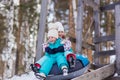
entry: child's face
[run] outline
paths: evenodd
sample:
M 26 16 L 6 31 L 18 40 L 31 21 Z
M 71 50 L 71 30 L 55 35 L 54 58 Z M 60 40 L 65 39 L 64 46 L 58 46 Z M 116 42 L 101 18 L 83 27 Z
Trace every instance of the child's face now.
M 58 34 L 61 39 L 65 34 L 63 31 L 58 31 Z
M 54 43 L 56 40 L 56 38 L 52 36 L 50 36 L 49 38 L 48 36 L 48 41 Z

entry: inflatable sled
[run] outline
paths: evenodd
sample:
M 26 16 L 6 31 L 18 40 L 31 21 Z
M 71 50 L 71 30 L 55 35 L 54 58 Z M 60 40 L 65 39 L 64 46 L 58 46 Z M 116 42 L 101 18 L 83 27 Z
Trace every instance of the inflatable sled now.
M 76 64 L 74 68 L 69 68 L 68 75 L 67 76 L 63 76 L 61 71 L 58 67 L 57 64 L 54 64 L 52 69 L 51 70 L 49 74 L 46 78 L 46 80 L 67 80 L 77 77 L 81 75 L 86 71 L 88 70 L 89 66 L 89 62 L 88 58 L 82 55 L 78 54 L 76 54 L 76 60 L 77 58 L 76 63 Z

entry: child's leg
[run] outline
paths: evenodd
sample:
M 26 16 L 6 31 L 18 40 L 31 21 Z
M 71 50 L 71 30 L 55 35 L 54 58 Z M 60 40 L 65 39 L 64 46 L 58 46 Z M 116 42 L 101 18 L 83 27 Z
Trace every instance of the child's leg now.
M 68 66 L 67 60 L 66 60 L 65 56 L 62 55 L 62 53 L 58 55 L 57 54 L 56 61 L 58 65 L 58 67 L 62 68 L 60 67 L 62 66 Z
M 44 61 L 46 61 L 48 57 L 49 56 L 44 55 L 43 57 L 38 60 L 35 64 L 32 64 L 30 65 L 32 70 L 34 71 L 32 72 L 38 73 L 39 71 L 39 70 L 44 63 Z
M 54 59 L 50 57 L 49 56 L 45 62 L 44 60 L 44 63 L 41 67 L 39 71 L 41 73 L 43 73 L 47 76 L 49 73 L 53 65 L 54 61 Z
M 48 58 L 49 57 L 45 55 L 39 59 L 36 63 L 41 64 L 39 65 L 43 65 L 44 61 L 46 61 Z
M 69 64 L 70 68 L 71 68 L 75 67 L 76 57 L 76 56 L 73 52 L 69 51 L 65 51 L 64 54 Z
M 61 55 L 57 56 L 57 60 L 56 58 L 58 66 L 62 71 L 64 76 L 67 75 L 68 75 L 68 66 L 65 56 Z
M 46 61 L 45 60 L 41 67 L 39 71 L 40 72 L 35 74 L 37 78 L 39 78 L 41 80 L 41 79 L 45 79 L 46 77 L 49 73 L 53 65 L 54 61 L 51 57 L 48 57 Z

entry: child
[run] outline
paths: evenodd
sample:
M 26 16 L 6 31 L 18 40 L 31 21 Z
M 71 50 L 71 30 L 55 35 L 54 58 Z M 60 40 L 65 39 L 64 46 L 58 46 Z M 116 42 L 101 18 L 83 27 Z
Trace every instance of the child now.
M 48 32 L 48 42 L 46 47 L 45 48 L 45 54 L 40 60 L 45 62 L 42 62 L 42 64 L 39 63 L 33 64 L 39 68 L 39 72 L 37 68 L 36 72 L 36 76 L 39 78 L 45 78 L 49 73 L 54 63 L 57 63 L 58 67 L 62 70 L 64 76 L 68 74 L 68 65 L 66 60 L 64 56 L 64 48 L 62 43 L 61 45 L 61 40 L 62 39 L 58 38 L 58 31 L 55 29 L 50 29 Z M 32 70 L 35 71 L 35 69 Z M 54 26 L 53 24 L 52 26 Z
M 64 50 L 65 50 L 64 54 L 69 64 L 70 68 L 76 67 L 75 66 L 76 56 L 77 55 L 73 54 L 73 51 L 71 47 L 72 47 L 71 44 L 71 42 L 67 39 L 65 39 L 65 34 L 64 29 L 62 23 L 58 22 L 55 23 L 55 24 L 58 28 L 58 34 L 60 39 L 61 37 L 62 42 L 61 42 L 64 46 Z

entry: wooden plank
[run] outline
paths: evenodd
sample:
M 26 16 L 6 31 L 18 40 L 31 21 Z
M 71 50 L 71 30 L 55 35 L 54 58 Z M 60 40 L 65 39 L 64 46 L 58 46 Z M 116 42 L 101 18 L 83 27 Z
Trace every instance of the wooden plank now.
M 120 80 L 120 76 L 114 76 L 116 77 L 112 77 L 104 79 L 105 80 Z
M 115 8 L 115 31 L 116 29 L 115 34 L 115 43 L 116 49 L 115 47 L 116 51 L 116 64 L 117 70 L 116 70 L 119 75 L 120 75 L 120 5 L 116 5 Z
M 106 56 L 115 55 L 115 50 L 111 50 L 107 51 L 95 52 L 95 56 L 97 57 L 102 56 Z
M 115 40 L 115 35 L 111 35 L 107 36 L 95 37 L 93 41 L 94 43 L 98 43 L 107 41 L 111 41 Z
M 95 50 L 95 49 L 94 45 L 87 43 L 83 41 L 82 42 L 82 48 L 90 49 Z M 68 39 L 72 42 L 76 43 L 76 39 L 72 37 L 71 37 Z
M 102 80 L 114 74 L 115 70 L 115 68 L 114 64 L 111 64 L 107 65 L 98 69 L 95 70 L 91 72 L 89 72 L 80 76 L 73 79 L 71 80 Z
M 44 41 L 43 42 L 44 39 L 45 27 L 47 15 L 47 8 L 48 0 L 42 0 L 41 7 L 40 18 L 39 23 L 39 27 L 37 40 L 37 44 L 36 57 L 36 61 L 39 60 L 42 55 L 42 45 Z
M 115 6 L 119 4 L 120 4 L 120 1 L 116 2 L 112 4 L 109 4 L 99 8 L 101 9 L 99 10 L 103 11 L 115 9 Z
M 81 53 L 82 45 L 82 37 L 83 23 L 83 12 L 84 12 L 83 8 L 83 4 L 82 0 L 78 0 L 78 10 L 77 17 L 77 21 L 76 34 L 76 51 L 77 53 Z M 78 34 L 79 34 L 79 35 L 78 36 Z
M 94 16 L 93 17 L 95 24 L 94 22 L 95 30 L 95 37 L 99 37 L 100 35 L 100 14 L 98 10 L 94 10 L 93 14 Z M 100 45 L 99 44 L 95 44 L 95 51 L 99 52 L 100 50 Z M 94 62 L 95 64 L 99 64 L 99 58 L 94 56 Z M 98 4 L 100 4 L 100 0 L 96 0 L 94 1 Z

